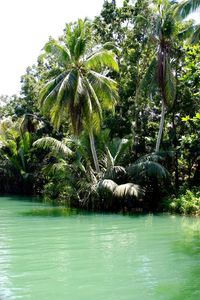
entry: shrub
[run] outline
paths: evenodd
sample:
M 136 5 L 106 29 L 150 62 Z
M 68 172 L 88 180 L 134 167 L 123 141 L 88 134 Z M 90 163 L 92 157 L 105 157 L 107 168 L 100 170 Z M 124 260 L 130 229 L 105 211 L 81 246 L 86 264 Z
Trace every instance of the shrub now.
M 186 191 L 180 193 L 179 196 L 173 198 L 169 200 L 165 201 L 165 206 L 167 209 L 168 210 L 174 213 L 189 214 L 196 215 L 200 215 L 200 189 L 198 188 L 194 188 L 191 190 L 187 189 Z

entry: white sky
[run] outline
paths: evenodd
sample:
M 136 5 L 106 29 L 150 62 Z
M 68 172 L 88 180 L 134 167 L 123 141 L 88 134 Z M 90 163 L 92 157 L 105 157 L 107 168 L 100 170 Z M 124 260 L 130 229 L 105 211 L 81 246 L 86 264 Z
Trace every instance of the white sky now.
M 5 94 L 10 95 L 18 93 L 20 89 L 20 79 L 21 75 L 25 74 L 27 67 L 35 63 L 42 48 L 47 41 L 49 36 L 52 36 L 56 38 L 61 35 L 66 23 L 81 18 L 87 17 L 92 18 L 100 13 L 104 0 L 0 0 L 0 76 L 0 95 Z M 120 4 L 122 0 L 117 0 Z
M 19 93 L 20 87 L 20 79 L 21 75 L 25 74 L 27 67 L 35 63 L 41 50 L 50 35 L 56 38 L 61 35 L 65 25 L 65 23 L 76 20 L 79 18 L 89 17 L 91 18 L 100 13 L 104 0 L 0 0 L 0 41 L 1 45 L 0 50 L 0 95 L 5 94 L 10 95 Z M 117 0 L 118 4 L 122 4 L 123 0 Z

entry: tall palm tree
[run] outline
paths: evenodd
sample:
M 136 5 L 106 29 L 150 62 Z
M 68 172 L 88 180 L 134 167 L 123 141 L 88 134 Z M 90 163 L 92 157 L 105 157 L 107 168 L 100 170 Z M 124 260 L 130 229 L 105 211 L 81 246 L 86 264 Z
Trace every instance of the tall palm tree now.
M 162 100 L 161 116 L 155 151 L 158 152 L 160 147 L 164 124 L 164 120 L 166 108 L 172 104 L 175 98 L 176 92 L 176 84 L 174 76 L 174 71 L 172 67 L 173 50 L 175 45 L 175 41 L 178 36 L 182 36 L 178 30 L 179 29 L 176 25 L 191 13 L 195 11 L 200 5 L 200 0 L 184 0 L 177 4 L 169 1 L 170 0 L 156 0 L 153 6 L 155 10 L 153 21 L 152 40 L 155 44 L 155 54 L 143 79 L 141 85 L 147 89 L 151 93 L 156 86 L 159 88 Z M 200 35 L 200 27 L 193 25 L 185 29 L 185 36 L 191 35 L 190 36 L 195 43 L 198 40 Z
M 161 97 L 162 103 L 160 123 L 157 139 L 155 152 L 159 152 L 160 146 L 164 124 L 164 118 L 167 105 L 168 106 L 172 103 L 175 97 L 176 89 L 175 84 L 175 80 L 171 64 L 171 56 L 172 52 L 173 40 L 175 29 L 175 21 L 173 17 L 172 10 L 172 4 L 167 0 L 157 0 L 154 6 L 155 13 L 154 14 L 152 30 L 152 35 L 151 39 L 155 45 L 155 50 L 154 55 L 141 84 L 151 95 L 153 89 L 158 86 Z
M 79 20 L 76 24 L 67 25 L 65 39 L 66 40 L 58 42 L 52 39 L 45 46 L 45 52 L 55 63 L 57 70 L 57 75 L 47 82 L 42 89 L 40 95 L 40 105 L 43 111 L 49 113 L 53 124 L 57 128 L 59 128 L 64 118 L 69 117 L 71 121 L 72 128 L 75 134 L 79 134 L 84 129 L 88 132 L 90 141 L 91 150 L 96 171 L 99 172 L 99 164 L 94 141 L 94 130 L 99 130 L 102 119 L 102 109 L 113 109 L 116 103 L 118 96 L 117 87 L 117 83 L 107 76 L 109 70 L 113 70 L 118 72 L 118 65 L 115 56 L 113 52 L 102 47 L 91 48 L 90 30 L 90 26 L 88 21 Z M 51 69 L 48 76 L 51 77 Z

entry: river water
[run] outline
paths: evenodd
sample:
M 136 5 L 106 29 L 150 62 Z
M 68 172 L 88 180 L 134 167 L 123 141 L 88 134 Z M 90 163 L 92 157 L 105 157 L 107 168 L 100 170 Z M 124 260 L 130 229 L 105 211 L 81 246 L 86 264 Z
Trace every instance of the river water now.
M 64 211 L 20 197 L 0 197 L 0 300 L 11 300 L 15 299 L 32 300 L 149 300 L 196 300 L 200 298 L 200 218 L 165 215 L 147 215 L 127 216 L 112 214 L 89 214 Z

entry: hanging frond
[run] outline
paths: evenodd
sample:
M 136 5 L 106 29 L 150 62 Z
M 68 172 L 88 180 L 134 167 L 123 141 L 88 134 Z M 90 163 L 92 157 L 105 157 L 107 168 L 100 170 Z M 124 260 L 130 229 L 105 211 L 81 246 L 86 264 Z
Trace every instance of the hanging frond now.
M 124 198 L 131 197 L 129 198 L 135 197 L 133 198 L 138 198 L 143 194 L 143 190 L 139 187 L 141 186 L 131 183 L 125 183 L 127 184 L 118 185 L 114 190 L 114 197 L 120 198 Z
M 91 70 L 97 71 L 101 71 L 103 69 L 108 68 L 117 72 L 119 71 L 119 69 L 117 61 L 116 61 L 114 53 L 110 51 L 102 50 L 100 51 L 95 53 L 91 56 L 89 57 L 85 63 L 86 67 L 87 68 Z
M 113 181 L 108 179 L 105 179 L 101 181 L 98 184 L 97 189 L 98 193 L 99 193 L 105 197 L 112 196 L 114 194 L 114 190 L 116 189 L 118 185 Z
M 86 83 L 88 88 L 88 92 L 90 93 L 90 96 L 93 100 L 93 105 L 95 109 L 95 111 L 97 114 L 99 118 L 100 123 L 102 120 L 102 110 L 101 105 L 97 96 L 94 89 L 93 88 L 90 82 L 88 82 L 90 81 L 86 79 Z
M 39 148 L 48 149 L 51 151 L 55 152 L 62 155 L 67 155 L 67 156 L 72 154 L 72 152 L 63 142 L 51 137 L 43 137 L 45 138 L 41 138 L 34 142 L 33 145 L 34 146 Z
M 67 75 L 62 73 L 55 78 L 46 83 L 42 89 L 40 93 L 39 102 L 40 107 L 41 107 L 44 112 L 49 110 L 54 102 L 55 102 L 57 94 L 62 83 L 62 81 L 65 77 L 65 75 Z
M 169 60 L 166 60 L 165 67 L 164 90 L 165 97 L 164 98 L 168 107 L 172 106 L 176 95 L 176 84 L 173 72 L 172 71 L 171 66 Z
M 158 62 L 156 58 L 157 57 L 154 57 L 149 65 L 149 66 L 142 80 L 141 81 L 139 88 L 140 91 L 144 91 L 148 94 L 152 93 L 152 91 L 154 91 L 157 86 L 156 69 L 157 71 L 158 66 Z
M 147 179 L 151 179 L 155 178 L 159 180 L 164 180 L 168 178 L 169 176 L 169 174 L 165 167 L 164 167 L 160 164 L 156 162 L 150 161 L 146 161 L 142 162 L 139 162 L 132 165 L 127 168 L 127 172 L 131 178 L 135 179 L 133 180 L 141 181 Z
M 118 100 L 118 95 L 117 82 L 99 73 L 93 71 L 89 71 L 88 79 L 93 87 L 94 90 L 101 103 L 102 109 L 113 110 Z
M 43 168 L 43 172 L 49 176 L 53 176 L 57 175 L 57 176 L 61 177 L 63 173 L 63 177 L 66 177 L 66 170 L 69 170 L 70 168 L 69 164 L 65 161 L 67 160 L 59 159 L 59 161 L 53 164 L 49 164 L 47 165 Z

